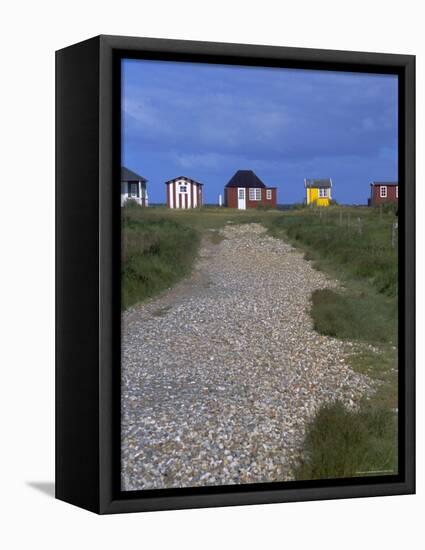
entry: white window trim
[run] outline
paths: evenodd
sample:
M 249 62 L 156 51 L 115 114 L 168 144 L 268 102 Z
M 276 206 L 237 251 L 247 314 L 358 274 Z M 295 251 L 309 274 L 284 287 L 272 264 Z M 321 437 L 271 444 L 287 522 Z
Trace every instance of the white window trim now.
M 396 197 L 398 200 L 398 184 L 396 187 Z
M 387 186 L 380 186 L 380 198 L 387 198 Z
M 272 191 L 271 189 L 267 189 L 266 192 L 266 200 L 271 200 L 272 198 Z
M 328 192 L 327 188 L 319 188 L 319 198 L 327 198 L 328 196 Z
M 187 185 L 185 184 L 180 184 L 179 189 L 179 193 L 183 194 L 187 194 L 188 190 L 187 192 Z M 184 188 L 184 190 L 181 189 Z
M 261 188 L 249 188 L 249 200 L 252 201 L 261 201 L 262 197 Z

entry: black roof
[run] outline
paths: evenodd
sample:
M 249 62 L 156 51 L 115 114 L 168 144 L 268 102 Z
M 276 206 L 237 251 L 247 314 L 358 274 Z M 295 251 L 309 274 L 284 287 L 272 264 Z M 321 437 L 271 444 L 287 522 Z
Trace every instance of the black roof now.
M 227 188 L 231 187 L 254 188 L 266 188 L 266 186 L 258 177 L 252 170 L 238 170 L 229 181 L 225 187 Z
M 398 182 L 373 182 L 370 184 L 376 186 L 380 185 L 379 186 L 383 185 L 384 186 L 397 186 L 398 184 Z
M 317 179 L 313 178 L 307 178 L 309 179 L 305 179 L 305 187 L 310 188 L 331 188 L 332 186 L 331 178 L 321 178 Z
M 144 183 L 148 182 L 147 181 L 146 178 L 145 178 L 130 170 L 123 166 L 121 168 L 121 181 L 125 182 L 134 181 L 140 181 Z
M 174 178 L 165 182 L 167 184 L 172 183 L 178 180 L 180 180 L 182 179 L 195 184 L 200 185 L 202 186 L 203 184 L 197 181 L 192 179 L 185 176 L 180 176 L 175 178 Z

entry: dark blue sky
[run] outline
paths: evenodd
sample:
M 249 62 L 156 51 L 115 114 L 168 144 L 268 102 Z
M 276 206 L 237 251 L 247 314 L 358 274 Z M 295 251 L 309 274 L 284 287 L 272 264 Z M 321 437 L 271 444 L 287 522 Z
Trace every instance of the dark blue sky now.
M 165 180 L 184 175 L 204 183 L 206 202 L 217 203 L 219 194 L 237 169 L 253 169 L 266 185 L 278 187 L 278 202 L 286 204 L 302 201 L 304 197 L 303 178 L 331 177 L 333 181 L 333 197 L 340 203 L 366 203 L 371 180 L 397 180 L 397 76 L 272 68 L 259 68 L 155 61 L 123 60 L 123 164 L 147 178 L 150 202 L 165 202 Z

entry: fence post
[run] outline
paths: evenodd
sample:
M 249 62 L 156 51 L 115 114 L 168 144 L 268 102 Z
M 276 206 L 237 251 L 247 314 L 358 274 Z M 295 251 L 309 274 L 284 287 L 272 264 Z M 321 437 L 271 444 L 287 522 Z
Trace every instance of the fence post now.
M 398 228 L 398 222 L 396 221 L 395 220 L 392 224 L 391 241 L 391 245 L 393 249 L 395 247 L 396 235 L 396 231 Z
M 362 218 L 358 217 L 358 229 L 359 235 L 362 235 L 362 228 L 361 219 Z

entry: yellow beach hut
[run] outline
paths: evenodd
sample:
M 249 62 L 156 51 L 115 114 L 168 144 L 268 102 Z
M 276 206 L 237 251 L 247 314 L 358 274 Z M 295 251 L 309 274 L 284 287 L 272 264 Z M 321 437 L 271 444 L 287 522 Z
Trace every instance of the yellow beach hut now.
M 325 178 L 323 179 L 305 179 L 304 182 L 306 193 L 306 204 L 312 206 L 328 207 L 330 205 L 331 197 L 332 182 L 331 178 Z

